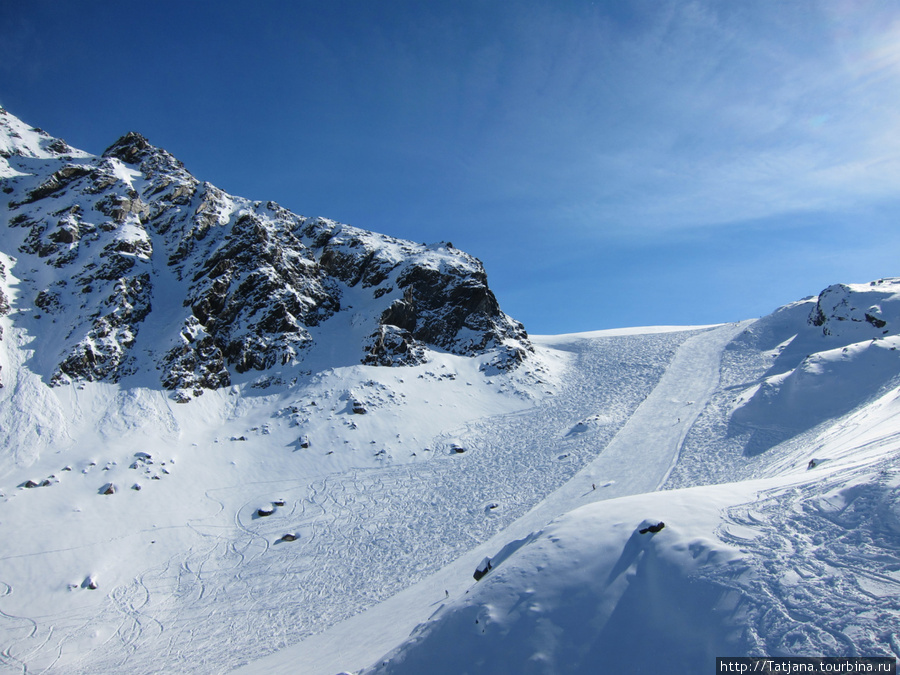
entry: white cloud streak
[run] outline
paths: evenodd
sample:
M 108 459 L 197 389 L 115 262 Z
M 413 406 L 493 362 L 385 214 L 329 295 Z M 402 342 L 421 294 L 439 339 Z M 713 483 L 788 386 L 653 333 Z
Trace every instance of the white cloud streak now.
M 521 18 L 519 52 L 486 45 L 476 68 L 478 87 L 494 105 L 478 108 L 482 143 L 468 163 L 476 180 L 510 204 L 540 190 L 562 216 L 587 229 L 596 228 L 606 236 L 727 224 L 806 211 L 840 210 L 858 202 L 895 198 L 900 173 L 900 23 L 885 3 L 754 3 L 748 6 L 697 1 L 652 3 L 653 9 L 624 27 L 600 13 L 585 17 L 542 10 Z

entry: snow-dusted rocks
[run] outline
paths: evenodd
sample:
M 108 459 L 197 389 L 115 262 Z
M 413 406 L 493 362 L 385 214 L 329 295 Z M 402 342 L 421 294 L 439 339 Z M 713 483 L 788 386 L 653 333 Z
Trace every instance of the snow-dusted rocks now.
M 13 271 L 22 284 L 11 315 L 14 322 L 30 311 L 32 318 L 45 317 L 56 326 L 39 337 L 45 380 L 57 385 L 85 380 L 115 382 L 155 370 L 163 387 L 175 391 L 178 401 L 187 401 L 206 390 L 222 388 L 255 371 L 298 371 L 315 357 L 316 345 L 333 351 L 334 333 L 342 333 L 340 361 L 392 366 L 426 363 L 431 347 L 464 356 L 496 352 L 495 363 L 507 368 L 517 365 L 532 348 L 522 326 L 502 313 L 479 261 L 447 244 L 424 246 L 325 220 L 298 216 L 272 202 L 262 203 L 235 197 L 193 177 L 178 160 L 133 131 L 120 138 L 99 157 L 84 153 L 29 127 L 5 111 L 0 111 L 0 148 L 4 169 L 0 176 L 8 201 L 0 211 L 0 251 L 18 257 Z M 0 282 L 0 315 L 9 303 Z
M 881 279 L 867 284 L 838 284 L 830 286 L 822 291 L 817 298 L 815 307 L 811 312 L 808 322 L 817 327 L 822 327 L 822 335 L 861 338 L 871 338 L 898 332 L 897 320 L 900 319 L 900 279 Z
M 475 570 L 473 574 L 473 578 L 478 581 L 484 577 L 492 568 L 492 563 L 490 557 L 484 557 L 478 565 Z

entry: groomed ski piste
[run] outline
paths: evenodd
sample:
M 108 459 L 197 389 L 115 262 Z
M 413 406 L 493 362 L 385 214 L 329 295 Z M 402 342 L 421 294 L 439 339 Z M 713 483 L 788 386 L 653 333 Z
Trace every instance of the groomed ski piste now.
M 716 655 L 897 656 L 900 652 L 900 509 L 896 457 L 900 442 L 899 338 L 857 334 L 855 324 L 824 337 L 806 322 L 816 298 L 792 304 L 759 321 L 704 327 L 663 327 L 532 338 L 537 353 L 511 374 L 484 372 L 482 360 L 434 353 L 426 365 L 403 368 L 348 366 L 317 371 L 283 388 L 247 381 L 179 406 L 164 392 L 91 383 L 48 389 L 27 369 L 27 334 L 7 325 L 0 399 L 3 432 L 18 435 L 19 462 L 0 476 L 0 672 L 21 673 L 484 673 L 711 672 Z M 898 282 L 886 279 L 879 290 L 885 319 L 892 323 Z M 472 575 L 487 558 L 491 568 L 477 582 Z M 841 287 L 865 295 L 869 286 Z

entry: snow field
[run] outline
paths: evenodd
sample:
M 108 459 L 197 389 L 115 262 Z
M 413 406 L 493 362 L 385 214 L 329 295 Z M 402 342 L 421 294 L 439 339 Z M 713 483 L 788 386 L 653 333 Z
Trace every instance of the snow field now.
M 267 383 L 249 381 L 178 406 L 160 392 L 92 384 L 46 390 L 21 369 L 0 397 L 6 427 L 16 433 L 14 410 L 34 408 L 48 429 L 47 436 L 27 436 L 19 466 L 0 478 L 0 536 L 11 544 L 0 555 L 0 672 L 230 672 L 258 673 L 417 672 L 428 662 L 431 672 L 597 672 L 597 664 L 653 670 L 656 655 L 665 654 L 673 672 L 702 672 L 718 654 L 896 654 L 899 513 L 894 458 L 900 439 L 898 395 L 890 380 L 856 408 L 753 455 L 746 431 L 728 435 L 733 413 L 788 349 L 746 347 L 747 324 L 687 330 L 535 338 L 538 354 L 525 372 L 486 376 L 472 360 L 438 354 L 424 367 L 389 369 L 347 366 L 300 378 L 286 371 Z M 486 555 L 494 568 L 478 583 L 471 573 Z M 52 477 L 49 486 L 22 490 L 18 483 Z M 666 525 L 657 533 L 635 534 L 656 521 Z M 107 481 L 117 485 L 115 495 L 98 494 Z M 136 462 L 136 452 L 147 452 L 154 463 Z
M 656 383 L 684 334 L 670 333 L 584 344 L 579 351 L 547 354 L 545 372 L 521 379 L 482 375 L 469 360 L 436 355 L 434 363 L 412 369 L 341 368 L 287 394 L 250 389 L 209 393 L 181 407 L 158 393 L 96 385 L 51 390 L 60 410 L 70 410 L 66 434 L 77 441 L 4 478 L 3 491 L 11 496 L 0 507 L 0 524 L 16 548 L 4 557 L 2 580 L 11 589 L 0 602 L 0 609 L 10 616 L 43 617 L 23 636 L 12 618 L 1 624 L 14 631 L 2 661 L 14 673 L 26 663 L 65 672 L 142 672 L 202 670 L 214 672 L 287 645 L 350 616 L 433 573 L 500 530 L 562 484 L 607 442 Z M 129 466 L 136 451 L 147 451 L 170 472 L 156 480 Z M 73 466 L 55 485 L 29 490 L 15 489 L 19 477 L 53 475 L 66 461 Z M 28 537 L 27 520 L 9 509 L 29 510 L 55 544 L 39 545 Z M 569 435 L 572 426 L 604 409 L 604 422 L 586 433 Z M 373 393 L 366 415 L 348 411 L 349 398 Z M 35 585 L 25 572 L 39 563 L 47 583 Z M 257 517 L 258 507 L 283 500 L 271 517 Z M 98 488 L 111 480 L 120 490 L 114 495 L 98 495 Z M 82 580 L 95 575 L 98 591 L 81 589 Z M 312 447 L 303 450 L 293 442 L 308 434 Z M 451 455 L 450 443 L 459 443 L 467 452 Z M 590 381 L 592 397 L 577 394 Z M 281 541 L 286 533 L 297 534 L 296 542 Z M 398 404 L 384 392 L 405 395 Z M 141 491 L 130 490 L 133 479 L 142 482 Z M 104 421 L 91 433 L 89 419 Z
M 736 444 L 709 445 L 706 466 L 698 455 L 682 458 L 696 487 L 620 497 L 577 509 L 578 504 L 604 498 L 618 482 L 612 480 L 585 487 L 617 446 L 644 448 L 627 442 L 629 431 L 679 399 L 664 392 L 669 381 L 699 387 L 705 376 L 678 374 L 678 353 L 660 383 L 601 455 L 535 509 L 425 581 L 299 645 L 247 666 L 241 673 L 287 673 L 299 665 L 307 673 L 326 673 L 373 664 L 365 673 L 556 672 L 658 672 L 662 658 L 667 672 L 707 672 L 721 654 L 897 656 L 900 630 L 900 537 L 896 458 L 900 443 L 900 390 L 890 386 L 880 397 L 861 399 L 859 409 L 811 427 L 809 431 L 759 454 L 740 455 Z M 767 371 L 771 355 L 741 353 L 722 331 L 715 349 L 712 330 L 706 337 L 706 356 L 719 353 L 722 364 L 720 383 L 714 366 L 694 403 L 701 409 L 705 391 L 710 403 L 687 435 L 703 433 L 702 421 L 734 409 L 731 398 Z M 486 555 L 495 566 L 477 583 L 471 573 Z M 667 523 L 658 534 L 639 535 L 636 531 L 653 520 Z M 594 414 L 574 427 L 576 436 L 589 428 Z M 683 343 L 683 352 L 704 339 L 703 333 Z M 764 477 L 735 483 L 725 481 L 754 473 Z M 402 625 L 412 633 L 395 648 Z M 686 439 L 676 423 L 671 437 Z M 747 326 L 729 327 L 731 338 Z

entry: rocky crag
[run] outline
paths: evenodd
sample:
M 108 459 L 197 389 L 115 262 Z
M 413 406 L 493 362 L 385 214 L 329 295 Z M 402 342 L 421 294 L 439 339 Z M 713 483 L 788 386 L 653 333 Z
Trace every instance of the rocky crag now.
M 422 245 L 340 224 L 329 219 L 302 217 L 271 202 L 256 202 L 231 195 L 191 175 L 180 161 L 135 132 L 126 134 L 99 156 L 80 151 L 0 109 L 0 320 L 33 336 L 30 366 L 51 385 L 151 377 L 182 401 L 233 383 L 235 378 L 305 372 L 315 351 L 339 344 L 342 362 L 394 366 L 425 362 L 431 349 L 462 355 L 492 354 L 491 368 L 512 368 L 532 350 L 523 326 L 501 311 L 480 261 L 448 244 Z

